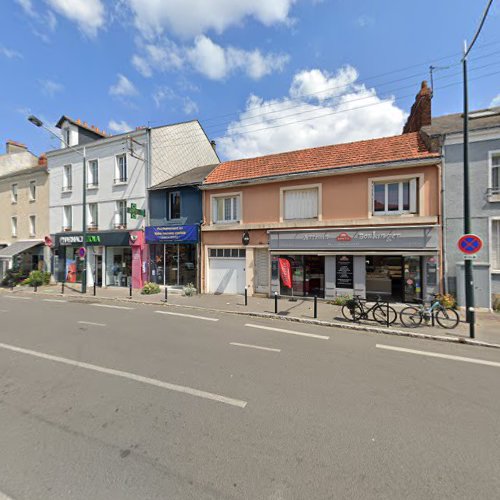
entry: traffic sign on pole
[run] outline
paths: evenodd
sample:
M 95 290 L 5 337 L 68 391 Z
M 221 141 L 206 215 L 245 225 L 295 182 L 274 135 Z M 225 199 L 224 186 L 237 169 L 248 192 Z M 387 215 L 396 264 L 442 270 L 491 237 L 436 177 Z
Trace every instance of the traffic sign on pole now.
M 85 247 L 80 247 L 78 251 L 78 253 L 79 257 L 83 259 L 84 258 L 86 254 L 86 250 Z
M 461 252 L 467 255 L 472 255 L 477 253 L 483 248 L 483 243 L 482 239 L 478 236 L 473 234 L 464 234 L 458 241 L 458 247 Z

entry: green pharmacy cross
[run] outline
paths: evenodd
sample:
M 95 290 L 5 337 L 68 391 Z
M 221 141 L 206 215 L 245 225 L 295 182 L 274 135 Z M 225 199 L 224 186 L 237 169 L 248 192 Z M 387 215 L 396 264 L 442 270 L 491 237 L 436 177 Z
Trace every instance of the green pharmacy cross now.
M 136 204 L 135 203 L 131 203 L 129 208 L 127 208 L 127 213 L 129 213 L 131 218 L 132 219 L 136 219 L 138 215 L 144 217 L 145 217 L 146 213 L 147 212 L 143 209 L 138 209 Z

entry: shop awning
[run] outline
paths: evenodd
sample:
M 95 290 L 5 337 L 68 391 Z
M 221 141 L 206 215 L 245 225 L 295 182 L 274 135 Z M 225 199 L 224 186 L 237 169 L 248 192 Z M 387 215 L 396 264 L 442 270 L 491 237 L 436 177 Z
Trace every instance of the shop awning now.
M 38 240 L 31 240 L 27 241 L 22 241 L 16 242 L 0 250 L 0 259 L 9 259 L 13 257 L 18 254 L 37 246 L 42 244 L 45 242 Z

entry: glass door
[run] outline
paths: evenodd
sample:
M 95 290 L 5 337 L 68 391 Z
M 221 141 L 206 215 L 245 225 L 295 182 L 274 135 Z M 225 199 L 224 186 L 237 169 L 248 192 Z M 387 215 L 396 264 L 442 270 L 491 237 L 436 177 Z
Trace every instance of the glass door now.
M 421 272 L 422 266 L 421 257 L 404 257 L 404 302 L 416 302 L 417 300 L 422 298 L 422 287 Z

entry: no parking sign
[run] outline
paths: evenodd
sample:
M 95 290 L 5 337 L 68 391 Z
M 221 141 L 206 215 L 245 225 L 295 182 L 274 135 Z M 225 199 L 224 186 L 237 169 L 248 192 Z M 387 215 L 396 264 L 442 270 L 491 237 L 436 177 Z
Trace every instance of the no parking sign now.
M 478 236 L 473 234 L 464 234 L 458 241 L 458 247 L 461 252 L 467 255 L 472 255 L 477 253 L 483 248 L 483 243 L 482 239 Z

